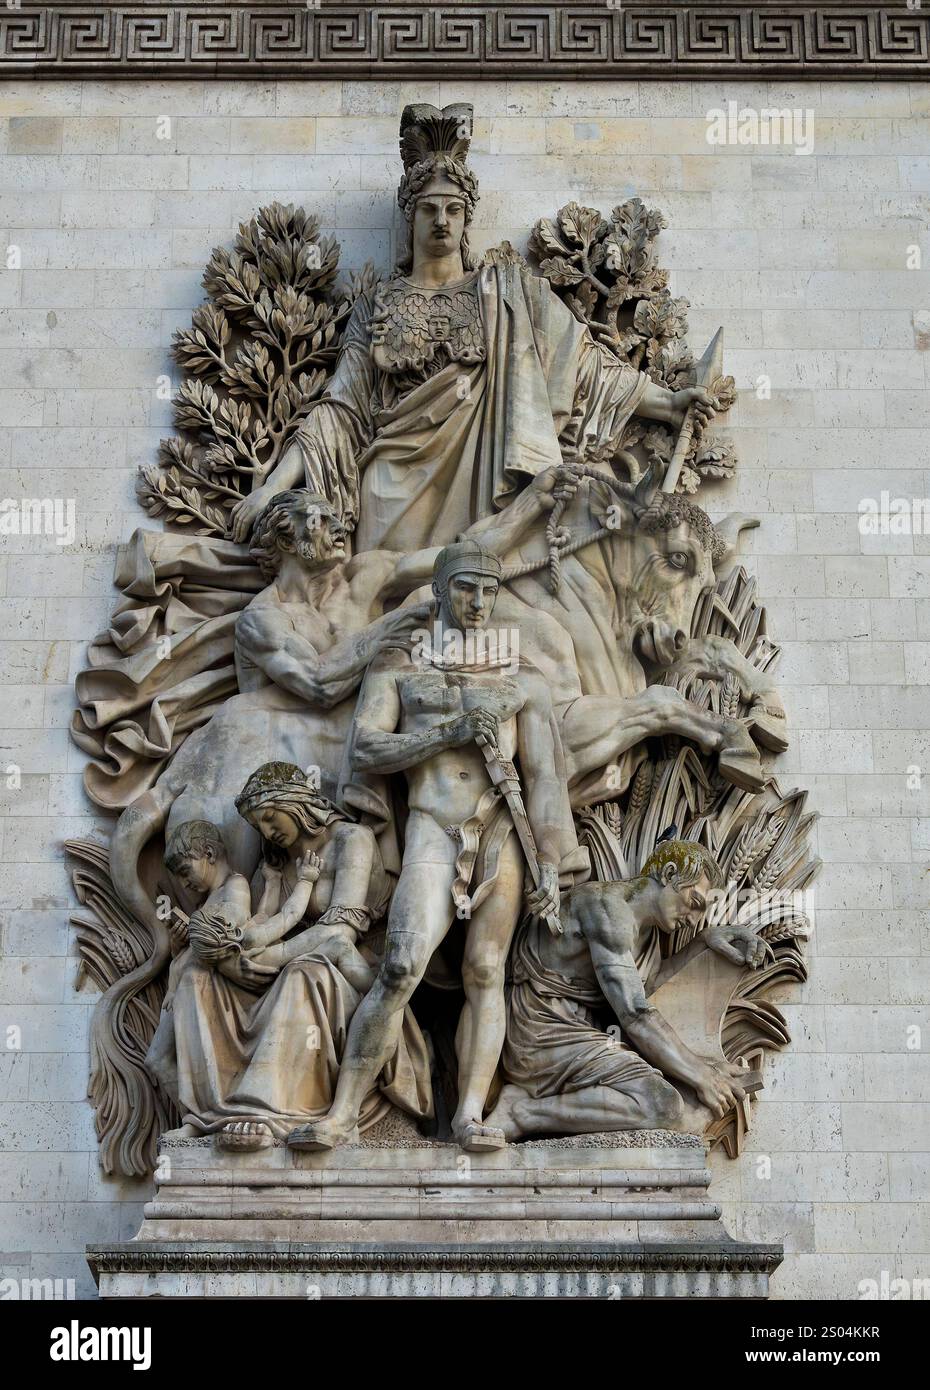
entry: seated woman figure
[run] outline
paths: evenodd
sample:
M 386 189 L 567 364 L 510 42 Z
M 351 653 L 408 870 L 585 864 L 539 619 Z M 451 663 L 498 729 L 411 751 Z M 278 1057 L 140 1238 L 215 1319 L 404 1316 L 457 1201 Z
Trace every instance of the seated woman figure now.
M 367 990 L 375 976 L 350 939 L 335 930 L 321 938 L 318 928 L 309 927 L 295 936 L 288 935 L 303 918 L 309 903 L 313 886 L 320 877 L 321 861 L 312 851 L 296 860 L 296 885 L 279 911 L 267 916 L 260 910 L 240 926 L 231 914 L 221 906 L 200 908 L 191 916 L 188 926 L 188 937 L 193 957 L 202 964 L 216 966 L 236 980 L 242 973 L 241 964 L 270 968 L 275 972 L 291 961 L 316 950 L 326 955 L 358 989 Z
M 206 903 L 189 919 L 189 957 L 174 985 L 172 1045 L 168 1066 L 188 1133 L 214 1134 L 220 1147 L 242 1151 L 262 1148 L 329 1110 L 351 1017 L 375 975 L 356 941 L 385 908 L 391 884 L 381 864 L 374 835 L 309 786 L 300 767 L 272 762 L 255 771 L 236 801 L 240 811 L 264 837 L 266 853 L 279 862 L 266 868 L 261 910 L 253 915 L 236 894 Z M 420 1118 L 432 1113 L 429 1059 L 424 1039 L 408 1010 L 397 1048 L 366 1098 L 358 1129 L 366 1129 L 386 1115 L 392 1103 Z M 147 1063 L 161 1081 L 166 1048 Z

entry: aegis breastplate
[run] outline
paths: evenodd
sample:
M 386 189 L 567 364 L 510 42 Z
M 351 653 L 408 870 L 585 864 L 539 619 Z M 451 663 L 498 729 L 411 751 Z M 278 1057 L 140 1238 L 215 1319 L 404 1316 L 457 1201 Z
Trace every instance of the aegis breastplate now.
M 390 377 L 398 391 L 409 389 L 434 375 L 452 361 L 470 367 L 483 360 L 486 354 L 477 293 L 477 272 L 463 281 L 434 290 L 418 286 L 403 278 L 392 280 L 376 292 L 371 323 L 371 350 L 374 363 Z

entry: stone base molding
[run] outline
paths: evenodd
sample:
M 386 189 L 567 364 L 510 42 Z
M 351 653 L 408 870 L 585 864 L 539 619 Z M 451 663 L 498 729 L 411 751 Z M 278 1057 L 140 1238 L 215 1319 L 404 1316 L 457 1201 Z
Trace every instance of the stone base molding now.
M 298 1153 L 279 1144 L 251 1155 L 224 1155 L 208 1140 L 161 1141 L 155 1200 L 146 1206 L 143 1224 L 133 1242 L 88 1248 L 87 1257 L 103 1297 L 247 1297 L 251 1298 L 416 1297 L 766 1298 L 769 1276 L 783 1259 L 781 1246 L 736 1242 L 725 1232 L 719 1205 L 709 1199 L 705 1145 L 694 1136 L 658 1132 L 526 1143 L 491 1154 L 465 1156 L 452 1144 L 351 1146 L 325 1154 Z

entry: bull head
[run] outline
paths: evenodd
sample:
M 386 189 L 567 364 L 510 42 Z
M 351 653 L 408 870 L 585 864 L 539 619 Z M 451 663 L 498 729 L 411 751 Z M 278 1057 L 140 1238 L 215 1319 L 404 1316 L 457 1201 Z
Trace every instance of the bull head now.
M 661 464 L 655 459 L 637 484 L 630 501 L 635 525 L 626 535 L 626 555 L 618 548 L 617 596 L 622 625 L 631 631 L 633 650 L 647 668 L 665 668 L 677 659 L 686 647 L 694 614 L 702 595 L 713 590 L 719 580 L 728 574 L 736 561 L 738 538 L 743 529 L 759 525 L 758 519 L 734 513 L 716 527 L 698 506 L 685 497 L 660 493 Z

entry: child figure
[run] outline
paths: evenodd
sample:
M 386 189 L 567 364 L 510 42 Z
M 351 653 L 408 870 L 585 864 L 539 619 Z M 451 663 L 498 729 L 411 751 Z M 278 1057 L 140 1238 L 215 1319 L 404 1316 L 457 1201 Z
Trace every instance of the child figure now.
M 332 926 L 314 924 L 287 941 L 283 939 L 303 918 L 322 868 L 321 860 L 312 850 L 295 861 L 296 881 L 294 889 L 278 911 L 268 916 L 261 909 L 240 925 L 225 903 L 206 903 L 191 916 L 188 931 L 192 956 L 200 963 L 213 966 L 237 981 L 242 973 L 242 963 L 276 973 L 289 962 L 314 951 L 325 953 L 355 987 L 361 990 L 367 989 L 373 978 L 372 972 L 354 945 L 353 932 L 342 932 Z M 275 869 L 268 869 L 265 874 L 266 890 L 263 903 L 281 877 Z
M 236 803 L 265 841 L 264 888 L 258 910 L 252 913 L 247 879 L 231 871 L 218 830 L 201 822 L 179 827 L 169 842 L 167 861 L 179 880 L 204 899 L 176 935 L 184 953 L 174 962 L 177 979 L 173 1010 L 162 1015 L 162 1054 L 150 1059 L 150 1069 L 175 1098 L 183 1119 L 182 1133 L 212 1134 L 219 1149 L 239 1153 L 256 1151 L 287 1135 L 297 1123 L 325 1114 L 332 1102 L 345 1024 L 374 975 L 355 943 L 372 918 L 381 914 L 389 887 L 372 830 L 353 821 L 309 786 L 306 774 L 288 764 L 270 764 L 255 772 Z M 413 1017 L 406 1018 L 396 1054 L 366 1101 L 369 1124 L 383 1112 L 386 1099 L 419 1116 L 430 1114 L 429 1058 Z M 267 862 L 276 850 L 281 868 Z
M 192 894 L 205 895 L 198 912 L 220 913 L 233 925 L 242 926 L 251 919 L 257 923 L 267 920 L 277 906 L 281 877 L 273 870 L 264 871 L 263 893 L 256 913 L 252 915 L 250 886 L 247 877 L 231 868 L 224 843 L 217 827 L 207 821 L 189 821 L 179 826 L 170 834 L 165 855 L 165 865 Z M 181 972 L 190 959 L 189 923 L 176 911 L 170 926 L 174 950 L 164 1008 L 170 1009 L 175 987 Z M 253 965 L 247 956 L 243 961 L 234 961 L 225 973 L 250 988 L 264 988 L 277 970 Z
M 174 998 L 180 978 L 189 963 L 210 967 L 251 991 L 263 992 L 287 962 L 314 952 L 325 954 L 357 990 L 366 991 L 374 974 L 354 945 L 355 932 L 340 923 L 317 923 L 287 941 L 282 940 L 304 917 L 323 865 L 319 856 L 310 850 L 295 861 L 296 884 L 284 903 L 278 908 L 282 883 L 281 870 L 267 863 L 262 864 L 263 891 L 256 913 L 252 913 L 249 879 L 231 868 L 219 829 L 207 821 L 194 821 L 181 824 L 169 837 L 164 864 L 191 893 L 206 894 L 203 903 L 188 919 L 176 909 L 170 927 L 174 950 L 161 1017 L 146 1058 L 147 1067 L 176 1100 L 178 1094 L 173 1012 Z
M 279 910 L 269 915 L 267 911 L 270 896 L 280 884 L 280 875 L 276 870 L 266 871 L 264 876 L 265 888 L 259 909 L 256 914 L 247 913 L 244 921 L 236 903 L 225 900 L 213 901 L 209 898 L 190 918 L 187 930 L 193 957 L 204 964 L 216 965 L 240 957 L 277 968 L 303 952 L 303 946 L 295 952 L 287 953 L 293 942 L 273 950 L 272 946 L 297 925 L 307 909 L 313 885 L 319 877 L 321 865 L 317 856 L 311 852 L 296 862 L 297 881 L 294 890 Z
M 204 821 L 188 821 L 175 828 L 168 839 L 164 861 L 167 868 L 190 893 L 206 896 L 198 912 L 221 915 L 231 924 L 263 921 L 271 916 L 280 890 L 280 876 L 272 870 L 265 876 L 263 893 L 257 912 L 252 917 L 250 885 L 246 877 L 231 868 L 220 832 L 212 823 Z M 173 1009 L 178 984 L 186 968 L 196 956 L 189 934 L 192 919 L 175 908 L 169 925 L 173 954 L 159 1021 L 146 1056 L 145 1065 L 176 1103 L 179 1095 Z M 264 990 L 278 972 L 278 967 L 254 962 L 248 956 L 239 956 L 226 963 L 225 973 L 250 990 Z

